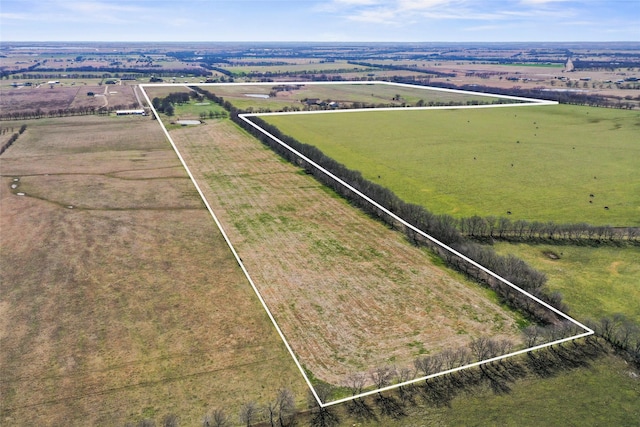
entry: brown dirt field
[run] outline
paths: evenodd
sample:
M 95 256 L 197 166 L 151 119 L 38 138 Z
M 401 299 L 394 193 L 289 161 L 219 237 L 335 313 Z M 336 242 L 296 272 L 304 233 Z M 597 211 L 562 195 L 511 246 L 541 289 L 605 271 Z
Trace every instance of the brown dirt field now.
M 301 363 L 318 378 L 334 384 L 342 384 L 347 375 L 356 371 L 367 371 L 383 364 L 410 365 L 420 352 L 435 353 L 445 348 L 456 348 L 479 336 L 499 336 L 519 341 L 514 316 L 491 301 L 486 291 L 456 274 L 434 265 L 428 252 L 411 246 L 402 235 L 367 217 L 344 201 L 329 193 L 313 179 L 297 168 L 277 158 L 274 154 L 227 120 L 172 131 L 172 136 L 226 230 Z
M 155 121 L 139 117 L 114 118 L 88 116 L 30 121 L 27 131 L 0 158 L 0 349 L 0 425 L 118 425 L 149 418 L 157 421 L 170 412 L 179 416 L 182 425 L 197 425 L 212 407 L 222 407 L 234 418 L 241 403 L 256 399 L 261 405 L 274 398 L 279 387 L 290 387 L 302 403 L 306 396 L 306 386 L 270 322 Z M 10 189 L 17 177 L 19 188 Z

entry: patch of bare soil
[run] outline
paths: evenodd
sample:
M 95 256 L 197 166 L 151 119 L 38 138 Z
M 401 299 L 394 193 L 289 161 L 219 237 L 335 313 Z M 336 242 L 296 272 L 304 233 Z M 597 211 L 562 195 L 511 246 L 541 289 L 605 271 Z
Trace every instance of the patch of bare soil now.
M 347 203 L 329 193 L 314 180 L 295 167 L 278 159 L 276 155 L 242 132 L 229 121 L 217 121 L 201 127 L 171 131 L 172 135 L 235 246 L 248 270 L 302 364 L 321 380 L 340 385 L 349 373 L 368 370 L 384 364 L 411 365 L 419 353 L 436 353 L 446 348 L 456 348 L 479 336 L 491 336 L 520 341 L 513 315 L 488 299 L 486 293 L 477 286 L 433 264 L 428 253 L 407 243 L 403 236 L 370 219 Z

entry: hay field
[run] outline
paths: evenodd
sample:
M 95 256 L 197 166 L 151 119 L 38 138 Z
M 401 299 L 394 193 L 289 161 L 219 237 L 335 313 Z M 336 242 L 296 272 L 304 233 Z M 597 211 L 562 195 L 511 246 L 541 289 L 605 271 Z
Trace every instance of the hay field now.
M 497 305 L 489 292 L 438 265 L 426 250 L 413 247 L 398 233 L 369 218 L 327 190 L 298 168 L 279 159 L 275 154 L 241 131 L 228 119 L 190 128 L 172 130 L 171 135 L 191 169 L 273 314 L 302 364 L 318 379 L 340 385 L 348 374 L 388 364 L 410 366 L 416 356 L 462 345 L 479 336 L 504 337 L 519 342 L 516 316 Z
M 512 219 L 635 226 L 640 225 L 640 147 L 638 136 L 640 117 L 639 112 L 563 105 L 468 110 L 367 112 L 350 114 L 269 116 L 266 120 L 300 141 L 317 146 L 329 156 L 351 168 L 361 171 L 365 177 L 390 189 L 406 201 L 422 205 L 436 213 L 445 213 L 460 217 L 476 215 L 506 216 L 509 211 Z
M 240 404 L 253 399 L 262 404 L 275 398 L 278 387 L 290 387 L 302 403 L 307 389 L 296 368 L 173 152 L 155 121 L 140 117 L 84 117 L 29 121 L 27 131 L 0 158 L 0 235 L 0 425 L 119 425 L 176 414 L 184 425 L 197 425 L 212 407 L 223 407 L 234 418 Z

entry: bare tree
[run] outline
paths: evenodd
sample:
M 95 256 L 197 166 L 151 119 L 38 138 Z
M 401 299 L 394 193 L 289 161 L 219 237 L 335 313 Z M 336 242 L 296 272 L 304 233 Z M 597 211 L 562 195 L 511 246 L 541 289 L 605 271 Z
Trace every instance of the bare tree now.
M 540 341 L 542 335 L 542 331 L 540 327 L 536 325 L 531 325 L 522 330 L 525 336 L 527 347 L 533 347 L 537 345 Z
M 202 423 L 203 427 L 226 427 L 230 426 L 230 422 L 229 418 L 226 414 L 223 409 L 214 409 L 210 414 L 206 414 L 203 419 Z
M 366 375 L 361 372 L 356 372 L 356 373 L 349 374 L 345 380 L 345 386 L 351 390 L 352 396 L 362 393 L 362 391 L 366 383 Z
M 293 393 L 290 389 L 281 389 L 278 394 L 278 407 L 279 417 L 280 426 L 283 427 L 290 424 L 294 418 L 296 413 L 295 402 L 295 397 Z
M 310 420 L 310 425 L 313 427 L 329 427 L 338 426 L 340 422 L 339 418 L 332 408 L 320 406 L 313 393 L 309 390 L 308 397 L 308 402 L 312 416 Z M 326 384 L 321 384 L 315 387 L 316 394 L 321 402 L 326 402 L 330 397 L 333 391 L 332 387 Z
M 254 420 L 258 417 L 259 413 L 259 407 L 255 401 L 246 402 L 241 408 L 239 415 L 240 422 L 247 425 L 249 427 Z
M 163 427 L 178 427 L 179 423 L 179 418 L 174 414 L 168 414 L 163 417 L 162 424 Z
M 379 366 L 369 373 L 371 379 L 377 388 L 382 388 L 390 384 L 395 374 L 395 367 L 389 366 Z
M 415 378 L 416 371 L 406 367 L 397 371 L 397 375 L 398 381 L 399 383 L 403 383 L 411 380 Z
M 477 361 L 482 361 L 488 358 L 490 350 L 489 339 L 485 337 L 481 337 L 472 340 L 470 344 L 470 348 Z
M 414 364 L 415 368 L 423 374 L 423 376 L 428 376 L 440 372 L 442 369 L 442 359 L 438 356 L 426 356 L 419 358 L 415 359 Z

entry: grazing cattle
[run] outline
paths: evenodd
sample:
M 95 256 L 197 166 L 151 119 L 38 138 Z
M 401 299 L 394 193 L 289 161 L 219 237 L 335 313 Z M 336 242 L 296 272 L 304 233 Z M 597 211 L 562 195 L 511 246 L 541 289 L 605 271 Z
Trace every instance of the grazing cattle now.
M 507 214 L 510 215 L 513 213 L 511 211 L 507 211 Z
M 590 199 L 589 202 L 589 203 L 593 203 Z
M 609 207 L 607 206 L 604 207 L 605 210 L 609 210 Z
M 594 197 L 594 194 L 592 194 L 588 195 L 592 198 Z

